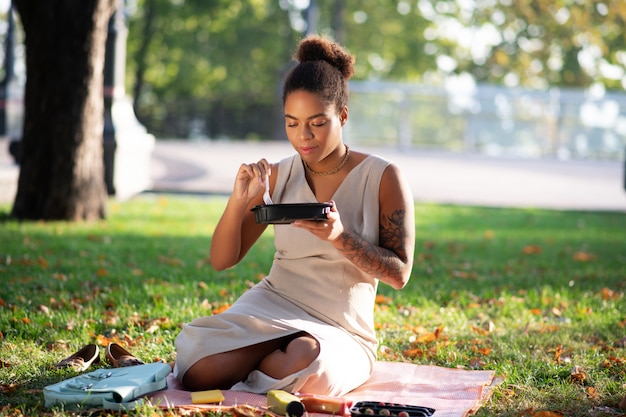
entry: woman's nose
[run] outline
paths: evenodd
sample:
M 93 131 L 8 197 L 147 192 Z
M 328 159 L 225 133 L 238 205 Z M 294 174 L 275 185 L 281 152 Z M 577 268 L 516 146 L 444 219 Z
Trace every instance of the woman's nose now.
M 308 125 L 304 124 L 303 124 L 300 130 L 299 134 L 301 139 L 308 139 L 313 138 L 313 134 L 312 131 Z

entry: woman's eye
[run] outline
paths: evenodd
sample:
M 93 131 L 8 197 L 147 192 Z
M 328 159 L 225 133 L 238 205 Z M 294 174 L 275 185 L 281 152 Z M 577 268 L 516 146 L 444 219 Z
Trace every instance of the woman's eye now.
M 316 127 L 323 126 L 326 122 L 325 120 L 321 120 L 319 121 L 315 121 L 311 123 L 313 127 L 314 126 Z

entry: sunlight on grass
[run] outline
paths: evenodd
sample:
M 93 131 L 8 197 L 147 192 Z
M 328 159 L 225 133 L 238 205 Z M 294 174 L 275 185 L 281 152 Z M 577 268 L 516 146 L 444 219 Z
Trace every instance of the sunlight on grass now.
M 375 314 L 380 346 L 380 359 L 470 369 L 494 369 L 503 380 L 487 405 L 478 411 L 479 416 L 519 416 L 530 410 L 554 410 L 569 416 L 582 416 L 602 407 L 617 409 L 626 381 L 626 301 L 626 214 L 470 207 L 417 204 L 416 209 L 416 253 L 412 277 L 406 288 L 399 292 L 381 284 Z M 227 200 L 223 197 L 199 197 L 142 195 L 128 202 L 110 201 L 108 220 L 95 223 L 27 222 L 4 220 L 0 227 L 0 342 L 0 415 L 17 415 L 16 407 L 26 415 L 43 413 L 41 388 L 72 374 L 49 367 L 87 343 L 120 340 L 143 360 L 175 359 L 174 342 L 181 324 L 201 315 L 217 314 L 268 272 L 273 256 L 271 228 L 238 266 L 219 273 L 210 267 L 209 250 L 212 232 Z M 0 205 L 0 213 L 10 209 Z

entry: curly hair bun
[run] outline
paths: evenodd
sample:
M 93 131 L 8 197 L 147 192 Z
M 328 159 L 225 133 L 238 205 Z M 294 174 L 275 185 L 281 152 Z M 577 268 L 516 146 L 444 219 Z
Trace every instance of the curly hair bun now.
M 329 38 L 317 35 L 310 35 L 299 42 L 297 51 L 293 57 L 297 62 L 302 63 L 309 61 L 325 61 L 339 70 L 345 80 L 349 80 L 354 73 L 354 66 L 355 58 L 337 43 Z

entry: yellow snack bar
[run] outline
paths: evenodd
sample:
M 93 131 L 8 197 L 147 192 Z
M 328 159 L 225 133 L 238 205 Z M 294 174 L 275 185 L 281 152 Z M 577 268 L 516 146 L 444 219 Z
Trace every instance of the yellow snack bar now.
M 299 398 L 292 394 L 282 390 L 270 390 L 267 394 L 267 406 L 272 412 L 289 417 L 300 417 L 304 414 L 305 408 Z
M 221 390 L 217 389 L 215 390 L 211 390 L 192 392 L 191 395 L 192 403 L 196 404 L 207 403 L 218 403 L 224 401 L 224 396 Z

